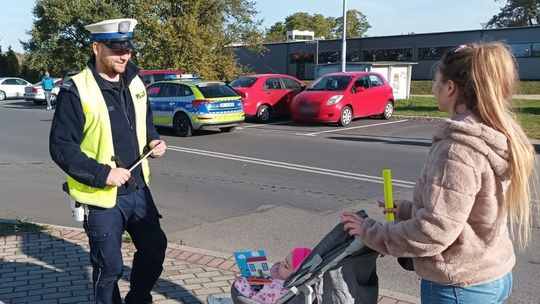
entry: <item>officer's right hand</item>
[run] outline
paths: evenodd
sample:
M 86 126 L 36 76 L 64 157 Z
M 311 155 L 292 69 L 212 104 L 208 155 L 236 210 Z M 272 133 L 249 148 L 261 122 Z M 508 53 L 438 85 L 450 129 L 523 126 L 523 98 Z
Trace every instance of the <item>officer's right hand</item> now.
M 124 168 L 112 168 L 107 178 L 106 183 L 107 185 L 112 186 L 120 187 L 121 186 L 127 182 L 131 176 L 131 175 L 130 171 Z

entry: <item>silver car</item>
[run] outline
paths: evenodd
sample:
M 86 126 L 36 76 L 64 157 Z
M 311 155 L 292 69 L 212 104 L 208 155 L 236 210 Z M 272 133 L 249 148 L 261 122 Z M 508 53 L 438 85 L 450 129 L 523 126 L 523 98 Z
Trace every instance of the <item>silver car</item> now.
M 23 79 L 14 77 L 2 77 L 0 80 L 0 101 L 9 98 L 23 98 L 24 96 L 26 86 L 32 85 L 31 83 Z
M 25 88 L 24 99 L 27 101 L 33 101 L 37 105 L 45 104 L 45 96 L 44 91 L 42 85 L 42 80 L 36 83 Z M 53 78 L 53 89 L 51 92 L 51 101 L 54 105 L 57 96 L 62 78 Z

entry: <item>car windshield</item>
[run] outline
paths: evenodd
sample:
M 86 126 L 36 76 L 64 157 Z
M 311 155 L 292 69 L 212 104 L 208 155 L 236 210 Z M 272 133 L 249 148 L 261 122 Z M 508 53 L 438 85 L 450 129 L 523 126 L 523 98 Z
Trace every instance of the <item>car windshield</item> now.
M 230 85 L 232 87 L 241 87 L 248 88 L 252 86 L 256 82 L 257 78 L 253 77 L 241 77 L 231 82 Z
M 226 85 L 209 85 L 207 86 L 198 86 L 199 91 L 200 91 L 205 98 L 231 97 L 235 97 L 239 95 L 233 90 L 233 89 Z
M 352 76 L 323 76 L 309 87 L 306 89 L 313 91 L 344 91 L 352 80 Z

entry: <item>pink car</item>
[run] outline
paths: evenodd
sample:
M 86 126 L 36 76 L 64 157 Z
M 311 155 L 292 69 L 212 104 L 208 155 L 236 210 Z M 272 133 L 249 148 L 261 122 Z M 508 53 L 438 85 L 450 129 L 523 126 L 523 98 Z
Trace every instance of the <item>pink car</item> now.
M 387 119 L 392 116 L 394 107 L 394 100 L 392 88 L 380 74 L 372 72 L 340 72 L 325 75 L 318 79 L 304 91 L 296 96 L 291 105 L 291 117 L 296 121 L 336 122 L 342 126 L 346 126 L 350 124 L 354 118 L 379 115 Z
M 288 75 L 280 74 L 256 74 L 250 75 L 242 76 L 233 81 L 229 85 L 239 93 L 242 98 L 243 105 L 246 116 L 255 116 L 260 122 L 267 122 L 271 117 L 281 114 L 289 114 L 290 104 L 294 96 L 295 96 L 304 90 L 305 84 L 297 78 Z

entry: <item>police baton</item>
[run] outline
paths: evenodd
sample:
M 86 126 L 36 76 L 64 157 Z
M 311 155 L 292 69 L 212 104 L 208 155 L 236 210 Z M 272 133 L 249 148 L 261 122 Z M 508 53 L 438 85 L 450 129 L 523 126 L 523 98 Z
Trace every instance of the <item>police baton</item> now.
M 140 164 L 144 159 L 148 158 L 151 154 L 162 142 L 161 141 L 157 144 L 151 149 L 140 157 L 138 161 L 129 168 L 128 171 L 130 172 Z

